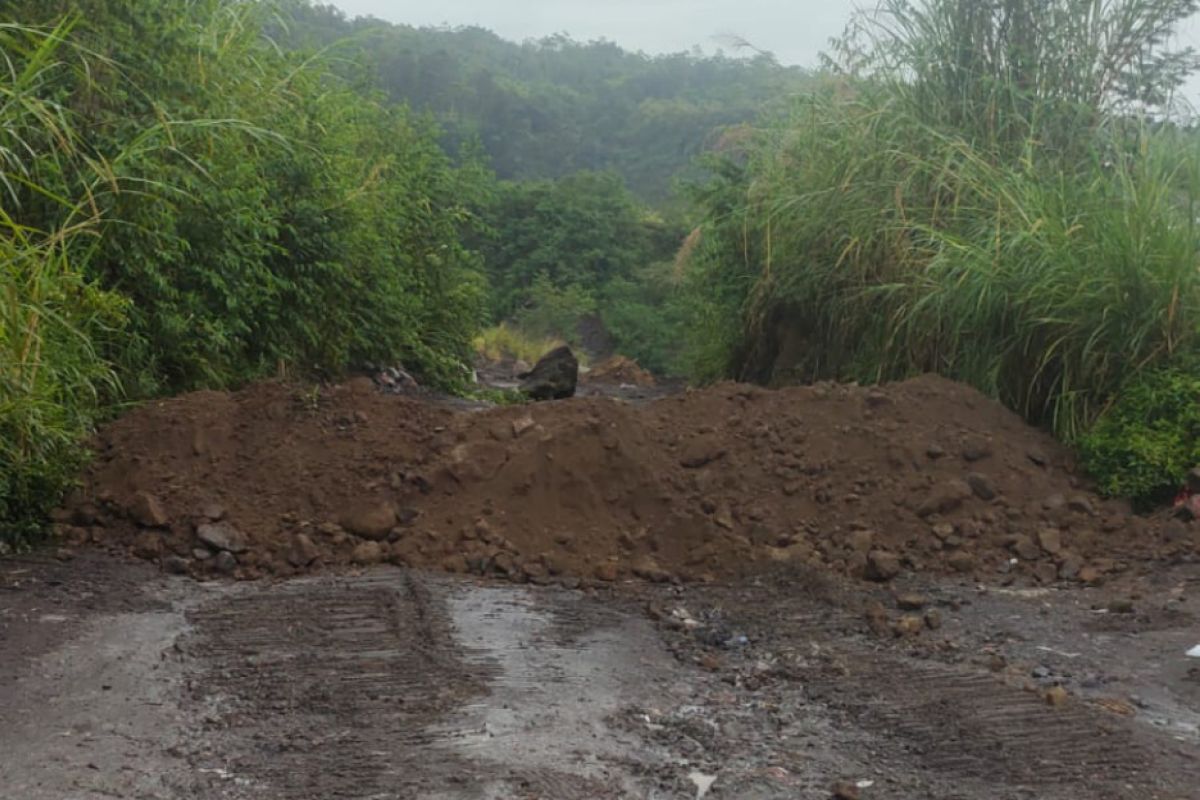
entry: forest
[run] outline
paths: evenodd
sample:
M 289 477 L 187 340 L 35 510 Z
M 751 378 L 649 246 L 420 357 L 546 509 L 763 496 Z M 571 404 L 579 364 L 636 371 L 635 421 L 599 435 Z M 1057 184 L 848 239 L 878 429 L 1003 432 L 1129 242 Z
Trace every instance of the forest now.
M 1192 0 L 1019 0 L 993 7 L 961 0 L 887 0 L 883 17 L 856 17 L 816 72 L 782 66 L 767 54 L 643 56 L 606 42 L 507 42 L 481 28 L 431 30 L 358 19 L 304 0 L 0 0 L 0 503 L 0 542 L 32 543 L 83 465 L 94 426 L 131 405 L 166 395 L 269 378 L 326 381 L 377 364 L 402 364 L 429 387 L 469 394 L 477 343 L 502 326 L 514 341 L 578 340 L 581 318 L 600 319 L 618 350 L 657 372 L 707 382 L 730 378 L 773 384 L 827 380 L 877 382 L 932 371 L 975 385 L 1073 445 L 1104 491 L 1150 504 L 1167 498 L 1200 460 L 1200 276 L 1197 269 L 1200 142 L 1176 101 L 1196 55 L 1170 47 L 1171 32 L 1200 5 Z

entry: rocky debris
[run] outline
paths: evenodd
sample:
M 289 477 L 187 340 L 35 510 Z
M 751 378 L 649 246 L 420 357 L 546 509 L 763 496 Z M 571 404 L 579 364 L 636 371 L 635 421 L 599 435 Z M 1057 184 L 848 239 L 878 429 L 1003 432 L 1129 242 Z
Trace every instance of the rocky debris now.
M 966 481 L 978 499 L 988 502 L 994 500 L 998 495 L 994 482 L 987 476 L 981 473 L 976 472 L 968 474 Z
M 904 615 L 895 623 L 894 630 L 896 636 L 900 637 L 915 636 L 921 633 L 925 628 L 925 621 L 921 616 L 911 615 Z
M 232 575 L 238 567 L 238 561 L 235 555 L 231 551 L 223 550 L 217 554 L 213 560 L 214 569 L 220 574 L 227 576 Z
M 579 364 L 570 347 L 564 345 L 543 356 L 527 375 L 522 376 L 520 390 L 533 400 L 541 401 L 570 398 L 574 396 L 578 385 Z
M 974 495 L 974 491 L 964 480 L 954 479 L 945 482 L 934 489 L 918 507 L 917 512 L 920 517 L 927 517 L 936 514 L 945 514 L 956 510 L 961 507 L 966 500 Z
M 882 582 L 890 581 L 901 572 L 901 563 L 899 557 L 893 553 L 881 550 L 873 550 L 867 555 L 866 577 L 872 580 Z
M 1043 695 L 1047 704 L 1053 707 L 1061 707 L 1067 704 L 1069 697 L 1068 691 L 1063 686 L 1055 686 L 1046 690 Z
M 352 563 L 361 566 L 370 566 L 380 564 L 384 559 L 384 553 L 383 546 L 380 542 L 374 541 L 365 541 L 357 545 L 352 552 L 351 559 Z
M 361 541 L 379 542 L 384 562 L 533 581 L 720 580 L 754 574 L 786 563 L 832 569 L 846 575 L 887 583 L 903 571 L 965 574 L 1007 582 L 1099 579 L 1140 558 L 1157 557 L 1170 535 L 1173 556 L 1200 545 L 1188 522 L 1165 530 L 1157 520 L 1133 537 L 1129 510 L 1086 493 L 1053 441 L 967 387 L 928 377 L 880 387 L 823 385 L 776 390 L 726 383 L 638 405 L 594 397 L 541 406 L 503 407 L 464 413 L 427 399 L 381 395 L 369 378 L 320 388 L 318 402 L 298 408 L 295 387 L 262 383 L 236 393 L 204 392 L 145 406 L 103 429 L 97 457 L 63 519 L 93 519 L 80 540 L 132 549 L 145 528 L 133 521 L 118 498 L 130 497 L 130 478 L 174 508 L 190 509 L 200 525 L 235 525 L 246 545 L 242 574 L 291 574 L 304 569 L 346 566 Z M 205 545 L 195 556 L 178 520 L 160 535 L 169 551 L 189 557 L 193 574 L 215 575 L 209 560 L 228 545 Z M 209 431 L 207 454 L 198 458 L 187 445 L 194 429 Z M 1026 456 L 1034 449 L 1049 453 L 1046 465 L 1038 468 Z M 1076 496 L 1086 498 L 1098 514 L 1074 511 Z M 1045 499 L 1057 495 L 1064 501 L 1056 510 L 1046 510 Z M 989 456 L 969 461 L 983 441 Z M 161 560 L 144 541 L 139 551 Z M 299 533 L 312 545 L 297 546 Z
M 410 392 L 419 388 L 419 384 L 414 377 L 400 366 L 386 367 L 375 374 L 374 381 L 381 391 L 392 394 L 398 394 Z
M 850 782 L 838 782 L 833 785 L 831 792 L 831 796 L 832 800 L 861 800 L 861 793 L 856 783 Z
M 1059 555 L 1062 551 L 1062 535 L 1060 530 L 1056 528 L 1041 528 L 1037 534 L 1037 542 L 1039 547 L 1046 553 L 1050 555 Z
M 136 557 L 148 560 L 154 560 L 158 558 L 163 550 L 163 544 L 161 534 L 151 531 L 146 531 L 139 534 L 135 539 L 132 546 L 131 551 Z
M 321 551 L 307 534 L 299 533 L 292 538 L 292 545 L 288 557 L 288 563 L 297 568 L 304 568 L 314 563 L 320 557 Z
M 199 525 L 196 530 L 197 539 L 215 551 L 226 552 L 237 554 L 246 552 L 249 548 L 248 539 L 244 533 L 227 521 Z
M 380 503 L 350 510 L 341 517 L 340 522 L 341 527 L 358 537 L 374 541 L 381 541 L 387 538 L 397 523 L 397 513 L 395 507 L 389 503 Z
M 173 575 L 185 575 L 189 573 L 189 561 L 185 558 L 176 555 L 172 555 L 163 559 L 162 564 L 164 571 Z
M 144 491 L 139 491 L 133 495 L 127 507 L 127 512 L 130 518 L 139 525 L 146 528 L 164 528 L 169 525 L 170 519 L 157 498 L 153 495 Z
M 943 623 L 941 613 L 936 609 L 931 609 L 926 611 L 923 618 L 925 625 L 929 630 L 934 631 L 940 629 Z
M 899 609 L 906 611 L 918 611 L 923 609 L 929 603 L 925 596 L 914 593 L 907 593 L 898 596 L 896 602 Z

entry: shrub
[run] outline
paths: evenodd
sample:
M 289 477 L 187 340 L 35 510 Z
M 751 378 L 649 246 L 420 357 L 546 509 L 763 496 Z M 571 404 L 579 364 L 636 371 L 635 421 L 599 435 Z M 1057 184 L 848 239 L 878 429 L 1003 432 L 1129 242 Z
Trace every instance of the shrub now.
M 1082 463 L 1095 478 L 1102 491 L 1109 495 L 1133 498 L 1143 505 L 1169 499 L 1183 483 L 1187 472 L 1200 464 L 1200 371 L 1166 368 L 1134 376 L 1122 390 L 1113 406 L 1102 415 L 1093 429 L 1079 441 Z

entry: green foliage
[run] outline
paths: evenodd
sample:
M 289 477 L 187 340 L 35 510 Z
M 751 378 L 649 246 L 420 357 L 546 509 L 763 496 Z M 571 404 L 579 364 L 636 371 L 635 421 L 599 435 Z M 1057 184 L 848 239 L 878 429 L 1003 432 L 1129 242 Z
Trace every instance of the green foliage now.
M 1200 371 L 1168 368 L 1134 376 L 1122 389 L 1115 404 L 1101 416 L 1095 427 L 1080 440 L 1080 448 L 1083 465 L 1096 478 L 1101 490 L 1110 495 L 1134 498 L 1143 504 L 1169 499 L 1181 486 L 1189 470 L 1200 464 Z
M 85 454 L 80 444 L 115 385 L 115 373 L 98 355 L 93 344 L 118 329 L 123 324 L 124 302 L 87 281 L 71 257 L 79 240 L 94 232 L 95 221 L 86 205 L 50 193 L 65 172 L 87 168 L 79 163 L 78 137 L 64 108 L 43 90 L 59 69 L 74 19 L 66 19 L 58 28 L 41 31 L 14 24 L 0 24 L 0 50 L 7 55 L 6 72 L 0 83 L 0 545 L 20 545 L 32 541 L 53 501 L 70 485 Z M 34 227 L 14 217 L 14 198 L 26 198 L 56 212 L 54 227 Z M 94 188 L 100 177 L 88 170 L 89 186 Z
M 617 171 L 643 200 L 662 203 L 670 197 L 673 180 L 691 171 L 691 161 L 711 144 L 716 129 L 752 120 L 762 107 L 801 89 L 809 80 L 803 70 L 782 67 L 767 55 L 749 59 L 682 54 L 654 57 L 624 51 L 610 42 L 579 43 L 561 35 L 517 45 L 481 28 L 421 29 L 366 19 L 351 21 L 333 9 L 303 7 L 295 12 L 290 34 L 295 41 L 330 45 L 342 39 L 336 50 L 356 72 L 364 64 L 392 99 L 434 114 L 444 129 L 448 148 L 455 152 L 462 142 L 480 140 L 498 175 L 505 179 L 557 179 L 581 171 Z
M 1086 6 L 1093 24 L 1077 28 L 1067 23 L 1067 2 L 1018 2 L 982 15 L 968 0 L 931 0 L 923 5 L 889 4 L 891 27 L 876 27 L 855 73 L 798 102 L 790 114 L 767 120 L 751 139 L 727 153 L 721 174 L 698 194 L 706 219 L 687 283 L 712 287 L 688 328 L 696 334 L 702 372 L 776 381 L 830 378 L 878 381 L 931 370 L 974 384 L 1035 421 L 1049 423 L 1068 441 L 1082 434 L 1137 370 L 1165 364 L 1200 347 L 1200 280 L 1195 205 L 1200 196 L 1200 142 L 1189 132 L 1116 113 L 1160 98 L 1179 76 L 1169 64 L 1187 65 L 1184 55 L 1161 52 L 1164 30 L 1192 6 L 1187 3 L 1134 2 Z M 1038 27 L 1034 44 L 1020 24 L 1036 7 L 1062 23 Z M 1073 78 L 1056 59 L 1074 53 Z
M 596 311 L 596 300 L 590 291 L 576 284 L 557 285 L 544 273 L 535 278 L 529 290 L 527 303 L 513 316 L 518 327 L 529 335 L 544 338 L 559 338 L 574 346 L 578 346 L 580 342 L 579 325 L 580 320 Z
M 2 299 L 0 397 L 0 528 L 26 530 L 59 495 L 83 454 L 78 445 L 99 413 L 120 397 L 117 377 L 132 396 L 235 383 L 268 373 L 333 375 L 359 363 L 401 361 L 432 384 L 452 388 L 464 385 L 472 340 L 485 315 L 485 285 L 479 256 L 464 245 L 492 178 L 475 162 L 455 168 L 438 144 L 439 131 L 426 120 L 357 90 L 320 56 L 282 50 L 262 35 L 272 13 L 267 3 L 232 0 L 150 0 L 133 4 L 94 0 L 10 0 L 0 32 L 0 295 Z
M 684 374 L 683 332 L 687 314 L 672 263 L 660 262 L 647 265 L 628 277 L 617 277 L 605 287 L 600 305 L 600 315 L 617 351 L 636 360 L 644 368 L 660 375 Z

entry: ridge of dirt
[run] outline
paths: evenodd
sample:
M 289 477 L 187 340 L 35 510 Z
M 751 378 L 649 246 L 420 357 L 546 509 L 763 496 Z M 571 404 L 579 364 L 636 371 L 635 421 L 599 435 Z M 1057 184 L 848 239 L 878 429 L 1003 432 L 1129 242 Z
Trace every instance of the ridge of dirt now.
M 1144 559 L 1194 560 L 1200 545 L 1200 526 L 1155 525 L 1089 493 L 1061 446 L 969 387 L 933 376 L 880 387 L 822 385 L 773 390 L 728 383 L 639 405 L 595 397 L 463 414 L 414 397 L 380 395 L 367 378 L 316 390 L 265 382 L 235 393 L 201 392 L 146 405 L 103 429 L 82 488 L 58 518 L 67 541 L 101 543 L 156 561 L 170 571 L 249 578 L 381 562 L 573 585 L 624 579 L 703 581 L 752 573 L 782 561 L 813 566 L 886 581 L 902 572 L 960 573 L 982 579 L 1097 582 Z

